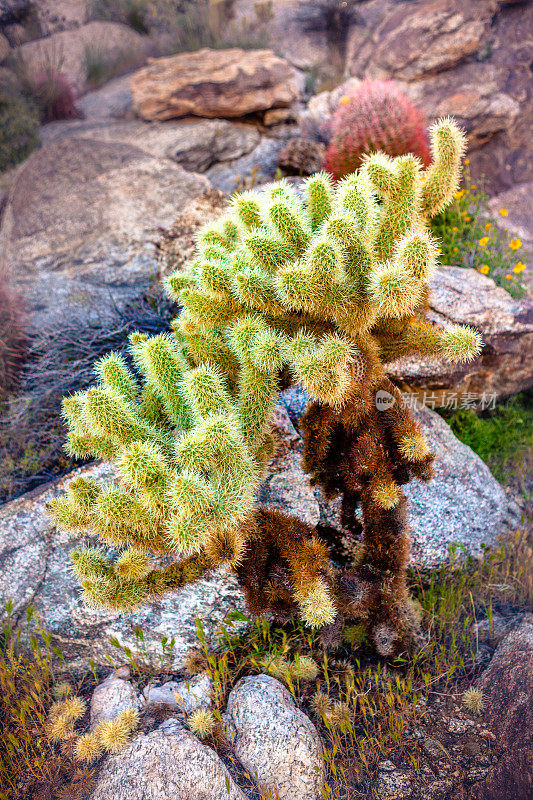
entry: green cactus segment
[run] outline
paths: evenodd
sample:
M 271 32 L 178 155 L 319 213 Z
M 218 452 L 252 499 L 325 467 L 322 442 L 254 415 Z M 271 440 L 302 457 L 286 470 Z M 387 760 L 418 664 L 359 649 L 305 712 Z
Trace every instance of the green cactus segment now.
M 74 566 L 89 602 L 128 609 L 170 588 L 180 586 L 222 562 L 236 568 L 251 557 L 259 540 L 255 499 L 266 466 L 275 449 L 270 425 L 281 376 L 300 382 L 318 402 L 339 413 L 366 391 L 365 375 L 404 353 L 432 353 L 453 361 L 470 360 L 480 349 L 479 335 L 465 327 L 438 330 L 423 319 L 428 285 L 437 261 L 437 245 L 427 229 L 428 218 L 450 201 L 458 181 L 465 138 L 453 122 L 444 119 L 431 130 L 433 162 L 425 171 L 413 155 L 394 158 L 378 153 L 367 157 L 359 171 L 336 184 L 323 172 L 307 179 L 299 195 L 286 181 L 232 197 L 230 213 L 207 227 L 197 237 L 197 255 L 187 270 L 168 277 L 167 291 L 182 305 L 171 334 L 131 336 L 131 356 L 137 376 L 117 353 L 102 358 L 96 366 L 97 385 L 64 400 L 63 414 L 69 430 L 68 451 L 79 457 L 100 457 L 114 462 L 119 479 L 110 486 L 81 478 L 73 481 L 64 497 L 51 503 L 50 511 L 60 527 L 95 534 L 121 553 L 111 564 L 99 549 L 87 548 L 74 555 Z M 297 566 L 303 557 L 282 541 L 294 563 L 293 598 L 311 625 L 333 620 L 335 607 L 326 582 L 317 572 L 308 586 Z M 369 500 L 391 509 L 398 502 L 399 490 L 385 466 L 374 478 Z M 151 566 L 149 552 L 186 559 L 161 569 Z M 401 443 L 406 453 L 422 451 L 415 436 Z M 317 560 L 310 549 L 306 565 Z M 263 535 L 276 537 L 268 525 Z
M 448 118 L 434 124 L 430 131 L 431 149 L 434 161 L 426 171 L 422 189 L 422 212 L 426 217 L 431 217 L 443 210 L 452 201 L 454 193 L 458 188 L 461 171 L 461 160 L 466 148 L 466 140 L 460 129 Z

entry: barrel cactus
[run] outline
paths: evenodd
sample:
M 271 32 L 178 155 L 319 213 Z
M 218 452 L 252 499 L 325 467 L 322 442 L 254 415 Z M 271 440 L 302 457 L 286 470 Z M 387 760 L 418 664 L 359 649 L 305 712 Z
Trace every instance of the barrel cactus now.
M 325 169 L 337 180 L 358 169 L 366 155 L 379 151 L 394 157 L 411 153 L 418 157 L 426 167 L 429 163 L 431 156 L 425 120 L 423 115 L 393 81 L 365 80 L 351 93 L 340 98 L 340 102 L 331 122 L 331 136 L 325 160 Z
M 478 333 L 464 326 L 438 330 L 425 317 L 429 281 L 437 261 L 437 245 L 427 229 L 427 220 L 450 202 L 459 180 L 464 137 L 452 120 L 444 119 L 431 130 L 433 162 L 426 170 L 413 154 L 394 158 L 381 153 L 370 156 L 359 170 L 335 186 L 325 172 L 307 179 L 301 196 L 285 181 L 233 196 L 230 211 L 199 234 L 196 256 L 187 269 L 170 275 L 167 288 L 182 306 L 171 335 L 131 336 L 131 353 L 138 375 L 134 375 L 120 356 L 112 354 L 96 364 L 97 385 L 64 400 L 64 415 L 69 428 L 68 449 L 76 456 L 110 459 L 117 467 L 119 483 L 109 486 L 82 477 L 72 482 L 65 496 L 51 503 L 51 513 L 62 528 L 89 531 L 120 552 L 112 561 L 95 545 L 74 553 L 74 565 L 89 603 L 127 610 L 224 564 L 238 575 L 252 612 L 284 618 L 298 612 L 307 624 L 333 631 L 344 617 L 364 619 L 380 653 L 395 654 L 414 640 L 405 577 L 409 545 L 406 523 L 406 500 L 400 487 L 412 478 L 430 479 L 432 455 L 420 429 L 385 374 L 385 363 L 408 353 L 429 353 L 454 361 L 470 360 L 481 348 Z M 355 527 L 355 504 L 361 502 L 365 532 L 358 563 L 344 570 L 333 569 L 326 544 L 301 520 L 259 507 L 255 497 L 276 446 L 269 421 L 281 387 L 292 382 L 302 385 L 313 398 L 304 418 L 305 467 L 328 494 L 342 494 L 344 525 Z M 382 391 L 393 400 L 383 410 L 376 401 Z

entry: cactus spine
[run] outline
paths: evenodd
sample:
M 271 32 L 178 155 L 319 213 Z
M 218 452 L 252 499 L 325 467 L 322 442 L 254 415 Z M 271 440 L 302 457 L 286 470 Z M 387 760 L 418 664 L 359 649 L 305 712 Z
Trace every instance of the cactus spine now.
M 90 603 L 129 609 L 173 587 L 182 586 L 224 562 L 237 572 L 253 612 L 298 613 L 312 626 L 334 625 L 339 613 L 366 618 L 383 653 L 394 652 L 408 641 L 407 596 L 404 571 L 409 545 L 405 525 L 405 499 L 400 487 L 412 476 L 429 479 L 431 456 L 423 435 L 385 374 L 384 363 L 407 353 L 432 353 L 453 361 L 472 359 L 480 349 L 479 335 L 466 327 L 440 331 L 425 320 L 428 286 L 437 258 L 437 245 L 427 230 L 428 217 L 448 203 L 458 183 L 464 138 L 452 120 L 442 120 L 432 130 L 433 163 L 426 171 L 412 154 L 393 159 L 380 153 L 368 157 L 360 170 L 334 186 L 326 173 L 315 174 L 305 184 L 303 201 L 284 180 L 260 192 L 246 192 L 233 197 L 230 213 L 200 233 L 196 257 L 187 270 L 171 275 L 166 286 L 183 307 L 170 335 L 131 337 L 131 350 L 137 376 L 114 354 L 96 364 L 97 386 L 64 400 L 64 415 L 69 428 L 69 450 L 76 455 L 108 458 L 116 464 L 121 481 L 112 488 L 83 478 L 73 482 L 64 498 L 52 502 L 51 512 L 62 527 L 96 532 L 103 541 L 124 549 L 113 564 L 98 549 L 88 548 L 74 555 L 74 566 Z M 328 493 L 342 492 L 346 522 L 353 525 L 355 504 L 360 497 L 365 519 L 365 543 L 360 563 L 343 575 L 331 568 L 327 547 L 301 521 L 257 508 L 255 498 L 266 466 L 275 449 L 269 422 L 283 376 L 306 387 L 314 399 L 305 417 L 305 466 Z M 387 412 L 377 412 L 375 398 L 379 390 L 389 391 L 395 402 Z M 150 552 L 174 555 L 177 560 L 162 567 L 151 564 Z

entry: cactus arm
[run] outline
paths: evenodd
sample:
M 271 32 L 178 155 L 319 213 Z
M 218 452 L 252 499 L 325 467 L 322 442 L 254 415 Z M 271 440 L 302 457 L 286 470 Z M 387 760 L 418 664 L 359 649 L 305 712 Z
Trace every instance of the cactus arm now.
M 442 119 L 432 127 L 430 134 L 433 162 L 424 173 L 424 180 L 422 188 L 422 213 L 427 217 L 431 217 L 443 210 L 452 201 L 454 192 L 458 189 L 461 173 L 461 160 L 466 148 L 466 138 L 464 132 L 450 119 Z
M 109 608 L 116 611 L 133 610 L 143 604 L 149 599 L 154 599 L 169 591 L 178 589 L 208 574 L 213 567 L 205 556 L 196 555 L 161 569 L 152 569 L 141 577 L 127 580 L 120 573 L 120 563 L 116 563 L 115 568 L 102 565 L 96 565 L 93 573 L 83 570 L 83 566 L 87 566 L 87 553 L 73 553 L 74 567 L 80 578 L 84 591 L 84 600 L 89 605 Z

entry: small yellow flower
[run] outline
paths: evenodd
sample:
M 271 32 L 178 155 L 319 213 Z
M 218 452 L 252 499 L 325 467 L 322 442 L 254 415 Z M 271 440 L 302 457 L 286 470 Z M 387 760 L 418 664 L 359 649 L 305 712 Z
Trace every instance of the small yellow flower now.
M 486 222 L 485 225 L 485 230 L 489 230 L 491 227 L 491 222 Z
M 525 270 L 527 266 L 523 263 L 519 261 L 515 266 L 513 269 L 513 273 L 519 274 Z
M 453 226 L 452 228 L 452 232 L 454 232 L 454 233 L 458 231 L 458 230 L 457 226 Z
M 507 275 L 505 276 L 507 280 L 511 280 L 512 278 L 512 276 L 511 275 Z
M 506 217 L 508 216 L 508 210 L 505 208 L 501 208 L 500 211 L 501 216 Z
M 484 236 L 478 242 L 481 247 L 483 247 L 488 243 L 489 239 L 489 237 L 488 236 Z
M 512 250 L 516 250 L 520 248 L 522 244 L 520 239 L 514 239 L 510 241 L 509 246 Z
M 475 186 L 474 184 L 470 186 L 471 190 L 475 190 L 476 188 L 476 184 Z
M 466 216 L 465 219 L 466 223 L 467 222 L 471 221 L 471 217 L 470 216 Z
M 466 158 L 463 163 L 465 164 L 463 165 L 468 165 L 470 163 L 470 159 L 468 158 Z
M 456 192 L 455 191 L 454 198 L 456 199 L 460 199 L 464 194 L 464 190 L 460 190 Z
M 342 104 L 347 104 L 349 103 L 351 98 L 347 95 L 345 95 L 341 97 L 339 102 Z
M 453 250 L 453 252 L 458 252 L 458 247 L 454 247 Z
M 486 264 L 485 264 L 481 266 L 479 271 L 483 274 L 488 274 L 489 270 L 489 266 Z

